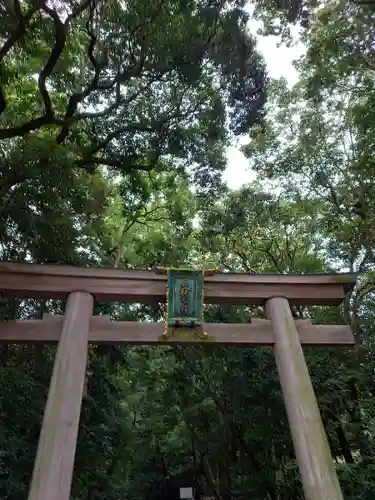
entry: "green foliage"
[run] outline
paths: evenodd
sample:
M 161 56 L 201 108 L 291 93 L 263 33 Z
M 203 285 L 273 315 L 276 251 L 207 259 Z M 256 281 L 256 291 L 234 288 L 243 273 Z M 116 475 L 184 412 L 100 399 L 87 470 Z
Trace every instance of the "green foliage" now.
M 46 2 L 22 2 L 22 8 L 5 4 L 4 13 L 11 21 L 0 29 L 2 84 L 0 96 L 0 141 L 14 138 L 17 145 L 31 133 L 43 134 L 47 131 L 58 144 L 68 146 L 74 164 L 91 171 L 101 164 L 125 173 L 164 167 L 166 160 L 175 159 L 179 167 L 189 170 L 195 183 L 206 189 L 219 184 L 224 165 L 224 148 L 227 139 L 226 120 L 230 125 L 230 130 L 238 135 L 263 118 L 266 78 L 264 65 L 256 51 L 254 39 L 246 31 L 246 13 L 236 2 L 182 2 L 175 0 L 149 2 L 140 0 L 126 2 L 95 0 L 87 2 L 71 2 L 66 0 L 50 7 Z

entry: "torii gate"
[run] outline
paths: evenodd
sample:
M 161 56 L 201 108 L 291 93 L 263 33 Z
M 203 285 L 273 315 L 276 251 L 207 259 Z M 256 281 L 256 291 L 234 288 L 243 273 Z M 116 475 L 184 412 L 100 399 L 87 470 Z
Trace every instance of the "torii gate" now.
M 8 321 L 0 324 L 0 343 L 58 343 L 58 347 L 48 395 L 28 500 L 69 500 L 73 470 L 89 343 L 157 344 L 161 341 L 169 343 L 245 346 L 273 346 L 280 380 L 306 500 L 343 500 L 342 494 L 301 346 L 349 346 L 355 343 L 349 326 L 333 325 L 312 325 L 309 320 L 294 320 L 289 305 L 339 305 L 355 284 L 358 275 L 350 273 L 330 275 L 270 275 L 215 273 L 205 280 L 204 294 L 206 303 L 264 305 L 268 320 L 254 319 L 248 324 L 205 324 L 206 338 L 196 335 L 181 338 L 177 336 L 164 337 L 164 323 L 111 322 L 107 316 L 92 316 L 94 301 L 124 301 L 136 303 L 152 303 L 165 301 L 167 276 L 149 271 L 135 271 L 99 268 L 84 268 L 56 265 L 38 265 L 0 261 L 0 291 L 3 295 L 23 298 L 68 299 L 64 316 L 50 315 L 40 320 Z

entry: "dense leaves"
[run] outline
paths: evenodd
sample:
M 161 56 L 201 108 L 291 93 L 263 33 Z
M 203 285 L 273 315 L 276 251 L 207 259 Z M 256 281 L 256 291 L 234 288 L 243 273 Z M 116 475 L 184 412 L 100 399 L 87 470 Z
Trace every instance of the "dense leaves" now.
M 223 147 L 226 135 L 225 122 L 229 119 L 231 131 L 235 134 L 244 133 L 252 124 L 261 121 L 266 79 L 264 66 L 255 50 L 254 40 L 246 30 L 246 13 L 233 2 L 182 2 L 175 0 L 160 0 L 153 2 L 138 0 L 126 2 L 126 8 L 120 1 L 86 0 L 79 2 L 17 2 L 4 3 L 3 11 L 8 23 L 3 23 L 0 39 L 3 43 L 0 53 L 1 74 L 0 141 L 12 138 L 17 146 L 20 138 L 32 133 L 49 131 L 57 143 L 69 146 L 72 162 L 90 171 L 101 165 L 114 167 L 124 173 L 138 170 L 163 169 L 173 161 L 181 167 L 192 168 L 195 181 L 205 187 L 223 171 Z

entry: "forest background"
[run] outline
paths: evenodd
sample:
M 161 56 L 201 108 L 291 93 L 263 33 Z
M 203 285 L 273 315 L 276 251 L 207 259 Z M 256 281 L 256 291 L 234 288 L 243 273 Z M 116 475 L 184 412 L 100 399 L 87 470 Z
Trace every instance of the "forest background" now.
M 342 308 L 318 307 L 294 309 L 294 314 L 321 323 L 350 322 L 356 337 L 356 349 L 305 350 L 323 420 L 346 499 L 375 499 L 374 291 L 375 109 L 374 73 L 375 3 L 333 0 L 258 0 L 251 4 L 238 0 L 3 0 L 0 4 L 0 259 L 125 268 L 161 266 L 213 267 L 221 271 L 256 273 L 317 273 L 347 270 L 360 272 L 359 283 Z M 191 469 L 197 481 L 208 484 L 217 500 L 299 500 L 303 495 L 272 352 L 268 349 L 213 349 L 208 352 L 194 348 L 91 346 L 72 492 L 72 500 L 162 499 L 169 476 Z M 55 350 L 51 347 L 2 345 L 0 351 L 0 499 L 23 500 L 27 495 Z M 284 79 L 271 79 L 248 26 L 249 15 L 261 22 L 264 35 L 277 34 L 288 45 L 291 26 L 298 26 L 305 53 L 298 62 L 298 82 L 290 88 Z M 223 181 L 227 148 L 239 138 L 246 143 L 242 149 L 257 179 L 231 191 Z M 38 318 L 48 312 L 63 312 L 64 303 L 50 301 L 0 299 L 1 319 Z M 164 308 L 123 304 L 96 304 L 96 312 L 110 314 L 114 320 L 161 320 Z M 260 307 L 206 307 L 208 322 L 245 322 L 264 313 Z

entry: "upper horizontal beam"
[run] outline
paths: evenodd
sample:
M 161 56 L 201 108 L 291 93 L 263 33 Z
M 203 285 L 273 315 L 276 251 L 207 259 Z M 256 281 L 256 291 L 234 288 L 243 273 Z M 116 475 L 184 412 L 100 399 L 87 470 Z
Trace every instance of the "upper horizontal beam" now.
M 85 291 L 94 295 L 95 299 L 101 301 L 122 301 L 148 303 L 165 300 L 167 277 L 150 271 L 76 267 L 59 265 L 41 265 L 0 261 L 0 292 L 6 295 L 24 298 L 38 298 L 65 299 L 72 291 Z M 344 299 L 346 294 L 356 284 L 357 274 L 347 273 L 328 275 L 272 275 L 225 273 L 217 273 L 205 278 L 205 302 L 217 304 L 246 304 L 263 305 L 269 298 L 280 296 L 287 298 L 293 305 L 337 305 Z
M 210 341 L 206 342 L 195 339 L 170 340 L 162 343 L 197 344 L 201 345 L 250 346 L 271 346 L 275 343 L 271 320 L 253 319 L 252 324 L 219 324 L 207 323 L 204 327 Z M 115 343 L 138 344 L 159 344 L 164 331 L 164 323 L 116 322 L 111 322 L 107 316 L 93 316 L 90 323 L 89 342 L 93 344 L 111 344 Z M 63 321 L 63 315 L 48 315 L 42 320 L 19 320 L 0 323 L 0 343 L 57 343 L 60 338 Z M 301 343 L 305 346 L 349 346 L 354 344 L 354 338 L 349 326 L 341 325 L 313 325 L 309 320 L 295 320 Z

